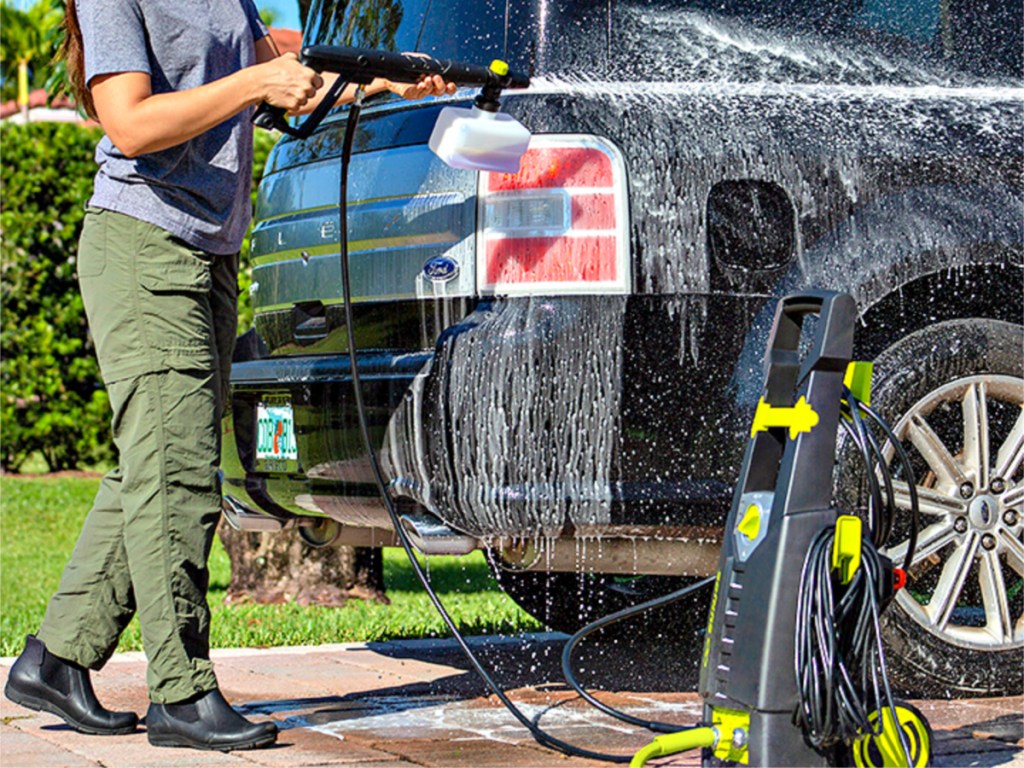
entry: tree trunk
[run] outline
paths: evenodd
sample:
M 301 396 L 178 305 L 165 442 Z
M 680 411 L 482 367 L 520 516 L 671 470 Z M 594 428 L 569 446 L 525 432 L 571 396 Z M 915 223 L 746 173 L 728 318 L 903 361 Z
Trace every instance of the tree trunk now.
M 381 550 L 334 545 L 319 548 L 309 547 L 293 529 L 279 533 L 245 533 L 233 529 L 222 520 L 218 532 L 231 562 L 231 580 L 226 598 L 227 602 L 243 602 L 272 603 L 295 602 L 301 605 L 320 605 L 341 606 L 351 598 L 388 603 L 384 588 Z

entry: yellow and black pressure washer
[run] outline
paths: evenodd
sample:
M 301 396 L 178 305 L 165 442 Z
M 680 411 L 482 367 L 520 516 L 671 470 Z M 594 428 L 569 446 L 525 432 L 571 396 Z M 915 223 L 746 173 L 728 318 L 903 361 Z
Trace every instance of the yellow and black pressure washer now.
M 635 757 L 632 766 L 641 766 L 648 758 L 703 746 L 703 765 L 800 766 L 924 766 L 929 762 L 931 733 L 922 714 L 907 704 L 894 702 L 887 680 L 877 617 L 892 595 L 897 568 L 876 550 L 891 529 L 892 479 L 869 459 L 881 459 L 878 442 L 864 430 L 863 412 L 887 429 L 869 407 L 870 367 L 851 361 L 857 307 L 849 295 L 823 291 L 790 296 L 779 303 L 767 352 L 764 394 L 759 403 L 725 531 L 703 653 L 700 688 L 706 726 L 660 737 Z M 833 473 L 839 427 L 844 427 L 869 460 L 871 540 L 863 535 L 861 517 L 840 514 L 832 505 Z

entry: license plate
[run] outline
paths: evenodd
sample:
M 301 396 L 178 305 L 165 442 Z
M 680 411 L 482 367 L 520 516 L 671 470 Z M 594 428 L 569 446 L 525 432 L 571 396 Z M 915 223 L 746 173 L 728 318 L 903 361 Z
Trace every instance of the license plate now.
M 294 425 L 294 415 L 292 406 L 286 397 L 264 397 L 257 404 L 256 456 L 257 468 L 266 471 L 294 471 L 298 464 L 298 451 Z

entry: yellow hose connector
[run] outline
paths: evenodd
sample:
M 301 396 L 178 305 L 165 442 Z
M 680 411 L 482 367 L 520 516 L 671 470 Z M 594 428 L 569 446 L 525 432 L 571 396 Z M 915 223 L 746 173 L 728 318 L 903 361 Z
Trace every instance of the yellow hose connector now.
M 710 727 L 700 727 L 686 730 L 677 733 L 658 736 L 649 744 L 637 752 L 630 763 L 630 768 L 642 768 L 650 758 L 662 757 L 697 748 L 714 746 L 718 739 L 717 731 Z

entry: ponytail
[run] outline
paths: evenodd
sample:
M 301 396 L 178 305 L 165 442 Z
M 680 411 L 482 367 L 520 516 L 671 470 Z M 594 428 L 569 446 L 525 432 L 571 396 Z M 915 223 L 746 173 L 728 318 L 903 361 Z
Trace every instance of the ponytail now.
M 56 56 L 56 60 L 64 60 L 66 64 L 67 82 L 77 103 L 91 119 L 98 120 L 91 93 L 85 81 L 84 52 L 82 33 L 78 21 L 74 0 L 67 0 L 63 26 L 64 35 Z

